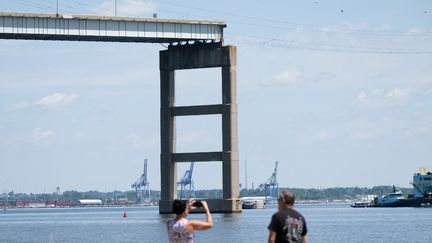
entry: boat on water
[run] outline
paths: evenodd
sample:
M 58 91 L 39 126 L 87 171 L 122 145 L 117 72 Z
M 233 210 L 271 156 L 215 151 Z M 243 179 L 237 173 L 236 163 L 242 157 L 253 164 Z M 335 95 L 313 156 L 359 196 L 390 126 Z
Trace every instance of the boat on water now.
M 372 202 L 362 201 L 357 201 L 359 202 L 354 202 L 353 204 L 349 205 L 354 208 L 360 208 L 369 207 L 371 203 Z
M 419 173 L 414 174 L 412 183 L 413 187 L 413 193 L 408 195 L 404 195 L 399 189 L 398 191 L 394 185 L 391 193 L 375 197 L 371 202 L 358 204 L 354 203 L 351 207 L 424 207 L 424 205 L 432 205 L 432 173 L 424 168 L 422 167 Z
M 373 207 L 413 207 L 420 206 L 420 204 L 424 202 L 424 197 L 413 197 L 413 195 L 410 195 L 406 196 L 400 191 L 396 190 L 396 186 L 393 186 L 393 192 L 383 195 L 375 197 L 373 202 L 372 202 L 370 206 Z
M 420 207 L 427 208 L 432 208 L 432 203 L 428 203 L 424 204 L 421 204 Z
M 265 201 L 264 197 L 243 197 L 241 201 L 242 201 L 242 209 L 264 209 L 266 204 Z

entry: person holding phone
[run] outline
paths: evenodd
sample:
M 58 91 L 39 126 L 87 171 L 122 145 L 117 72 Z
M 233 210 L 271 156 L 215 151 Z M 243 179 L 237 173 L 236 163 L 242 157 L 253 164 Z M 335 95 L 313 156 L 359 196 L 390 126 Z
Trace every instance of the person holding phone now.
M 213 224 L 212 217 L 206 201 L 187 201 L 175 199 L 173 202 L 173 210 L 176 215 L 176 217 L 168 221 L 167 224 L 168 238 L 170 243 L 194 243 L 194 231 L 196 230 L 200 231 L 205 230 L 212 228 Z M 187 217 L 190 210 L 198 207 L 202 207 L 206 215 L 206 221 L 194 220 L 188 220 Z

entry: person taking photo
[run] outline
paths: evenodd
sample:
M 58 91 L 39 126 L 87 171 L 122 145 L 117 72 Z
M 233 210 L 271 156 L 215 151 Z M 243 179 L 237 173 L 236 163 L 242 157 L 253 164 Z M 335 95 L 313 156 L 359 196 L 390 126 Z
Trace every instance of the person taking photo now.
M 173 202 L 173 210 L 176 215 L 176 218 L 171 219 L 167 222 L 168 238 L 170 243 L 193 243 L 195 239 L 194 234 L 196 230 L 200 231 L 209 229 L 213 227 L 213 223 L 211 214 L 206 201 L 187 201 L 175 199 Z M 187 217 L 190 210 L 197 208 L 198 207 L 202 207 L 206 215 L 206 221 L 194 220 L 188 220 Z

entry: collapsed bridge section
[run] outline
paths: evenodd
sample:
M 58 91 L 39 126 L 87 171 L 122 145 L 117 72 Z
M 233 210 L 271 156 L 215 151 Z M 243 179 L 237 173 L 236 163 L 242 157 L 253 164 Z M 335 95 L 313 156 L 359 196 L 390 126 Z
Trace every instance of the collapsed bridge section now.
M 160 52 L 160 89 L 161 109 L 160 113 L 161 143 L 161 200 L 159 206 L 159 213 L 172 213 L 171 203 L 177 197 L 176 186 L 176 163 L 190 161 L 222 161 L 222 171 L 223 199 L 208 200 L 212 212 L 241 212 L 239 197 L 237 122 L 236 84 L 236 46 L 223 46 L 223 30 L 226 26 L 222 21 L 121 17 L 53 14 L 11 13 L 0 13 L 0 39 L 35 40 L 86 41 L 115 42 L 166 43 L 170 44 L 168 49 Z M 222 116 L 222 151 L 215 151 L 195 153 L 176 153 L 175 144 L 175 116 L 207 115 L 218 114 Z M 222 81 L 221 104 L 175 107 L 175 81 L 174 74 L 176 70 L 189 69 L 221 67 Z

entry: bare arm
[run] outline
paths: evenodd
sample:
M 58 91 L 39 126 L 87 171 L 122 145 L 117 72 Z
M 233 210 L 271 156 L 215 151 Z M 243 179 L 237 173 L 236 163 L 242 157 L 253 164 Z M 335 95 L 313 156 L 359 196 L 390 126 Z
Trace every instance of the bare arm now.
M 269 243 L 275 243 L 276 236 L 276 232 L 272 231 L 269 231 L 268 242 Z
M 205 230 L 209 229 L 213 227 L 213 223 L 211 214 L 207 204 L 205 201 L 202 201 L 204 211 L 205 211 L 206 216 L 207 220 L 206 221 L 202 221 L 194 220 L 189 221 L 189 223 L 195 231 L 196 230 Z
M 302 243 L 307 243 L 307 235 L 304 235 L 302 238 Z

